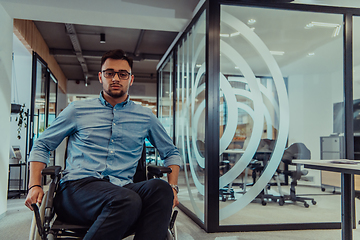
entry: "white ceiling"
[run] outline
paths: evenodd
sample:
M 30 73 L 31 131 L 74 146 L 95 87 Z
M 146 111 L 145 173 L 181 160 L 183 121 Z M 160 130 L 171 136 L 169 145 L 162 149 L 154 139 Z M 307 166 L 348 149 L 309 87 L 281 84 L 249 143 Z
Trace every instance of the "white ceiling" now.
M 347 7 L 360 8 L 360 1 L 358 0 L 296 0 L 293 3 L 309 4 L 318 5 L 336 6 L 341 7 Z
M 194 9 L 198 6 L 202 4 L 204 0 L 109 0 L 102 1 L 92 0 L 0 0 L 0 3 L 12 18 L 35 20 L 40 26 L 42 22 L 63 23 L 71 23 L 83 28 L 87 26 L 99 29 L 111 28 L 118 29 L 159 31 L 180 32 L 185 28 L 193 16 Z M 328 5 L 348 7 L 356 7 L 360 8 L 360 0 L 295 0 L 293 3 Z M 286 65 L 296 60 L 296 58 L 281 60 L 280 57 L 276 57 L 280 64 Z M 298 19 L 287 18 L 286 26 L 290 26 L 287 33 L 292 34 L 291 26 L 293 26 L 291 20 L 298 21 Z M 304 43 L 301 47 L 305 47 L 310 44 L 311 35 Z M 299 36 L 293 38 L 301 43 L 301 32 L 298 31 Z M 314 43 L 311 47 L 320 47 L 322 43 Z M 278 34 L 284 34 L 286 29 L 282 29 Z M 324 39 L 323 44 L 334 39 Z M 48 32 L 49 38 L 56 33 Z M 280 47 L 275 48 L 269 50 L 281 50 Z M 289 44 L 293 49 L 294 41 Z M 264 31 L 265 36 L 273 36 L 268 34 Z M 285 50 L 285 41 L 282 44 Z M 157 65 L 152 62 L 153 68 Z M 264 24 L 262 29 L 266 29 Z M 257 27 L 257 31 L 261 27 Z M 301 31 L 305 31 L 302 27 Z M 245 19 L 246 16 L 241 16 Z M 49 30 L 44 29 L 45 32 Z
M 111 49 L 120 48 L 132 56 L 141 56 L 134 63 L 134 73 L 136 77 L 136 82 L 156 82 L 156 66 L 161 57 L 171 44 L 178 32 L 182 31 L 192 19 L 194 11 L 200 0 L 150 0 L 108 0 L 104 1 L 84 0 L 0 0 L 0 3 L 12 18 L 33 20 L 66 77 L 70 80 L 85 81 L 87 75 L 90 81 L 97 81 L 97 76 L 100 66 L 100 56 L 106 51 Z M 64 24 L 72 24 L 76 31 L 80 46 L 87 65 L 88 73 L 84 73 L 74 52 L 73 46 Z M 106 44 L 99 44 L 99 33 L 106 33 Z
M 104 1 L 92 0 L 32 0 L 0 0 L 1 4 L 11 17 L 15 18 L 55 22 L 80 24 L 112 27 L 172 31 L 182 31 L 192 17 L 192 13 L 199 0 L 150 0 L 108 0 Z

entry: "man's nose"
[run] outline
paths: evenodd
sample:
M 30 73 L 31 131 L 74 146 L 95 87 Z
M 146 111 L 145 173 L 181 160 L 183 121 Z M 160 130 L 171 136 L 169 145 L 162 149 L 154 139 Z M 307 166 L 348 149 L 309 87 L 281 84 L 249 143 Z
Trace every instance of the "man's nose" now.
M 120 78 L 118 73 L 115 73 L 114 78 L 113 76 L 112 81 L 120 81 Z

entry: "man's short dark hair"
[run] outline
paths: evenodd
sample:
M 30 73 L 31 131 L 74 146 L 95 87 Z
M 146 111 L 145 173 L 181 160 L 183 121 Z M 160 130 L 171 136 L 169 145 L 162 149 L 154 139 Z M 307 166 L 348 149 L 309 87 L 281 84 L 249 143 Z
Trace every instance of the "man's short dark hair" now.
M 124 51 L 120 49 L 117 49 L 108 51 L 102 56 L 101 61 L 101 67 L 102 67 L 106 60 L 110 58 L 111 59 L 122 60 L 126 60 L 128 63 L 131 69 L 132 69 L 133 65 L 133 59 L 129 57 L 127 57 Z

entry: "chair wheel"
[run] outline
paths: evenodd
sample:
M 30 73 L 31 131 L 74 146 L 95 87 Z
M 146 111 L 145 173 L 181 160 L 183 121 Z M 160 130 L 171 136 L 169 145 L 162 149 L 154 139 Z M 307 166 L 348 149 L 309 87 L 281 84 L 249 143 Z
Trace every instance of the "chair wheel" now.
M 321 191 L 325 192 L 323 191 L 327 190 L 325 188 L 321 188 Z
M 277 202 L 277 198 L 273 198 L 275 197 L 271 198 L 272 201 L 276 203 Z
M 317 202 L 314 200 L 312 200 L 312 204 L 315 205 L 316 205 Z
M 304 205 L 306 208 L 309 208 L 309 204 L 305 202 Z
M 283 206 L 285 202 L 284 198 L 280 198 L 279 201 L 279 205 L 282 206 Z
M 267 204 L 265 200 L 262 200 L 261 204 L 264 206 Z

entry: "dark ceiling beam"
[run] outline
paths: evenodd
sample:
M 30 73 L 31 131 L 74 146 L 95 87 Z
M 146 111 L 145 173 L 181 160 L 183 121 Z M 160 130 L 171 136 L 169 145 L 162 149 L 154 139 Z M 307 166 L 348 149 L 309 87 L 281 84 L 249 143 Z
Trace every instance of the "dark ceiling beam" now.
M 135 48 L 133 52 L 133 54 L 134 56 L 138 56 L 138 50 L 141 43 L 142 42 L 145 31 L 146 30 L 141 29 L 140 32 Z
M 126 55 L 130 57 L 135 61 L 151 60 L 155 60 L 159 61 L 162 57 L 164 55 L 160 54 L 149 54 L 145 53 L 139 54 L 136 56 L 132 53 L 126 52 Z M 50 54 L 56 57 L 77 57 L 76 52 L 75 54 L 74 50 L 68 49 L 59 49 L 51 48 L 50 50 Z M 82 52 L 82 56 L 86 59 L 91 59 L 89 58 L 95 59 L 99 59 L 99 61 L 104 53 L 103 51 L 89 51 L 83 50 Z
M 74 52 L 82 68 L 85 80 L 85 85 L 87 85 L 89 76 L 88 75 L 88 68 L 84 57 L 82 53 L 82 48 L 81 50 L 80 42 L 77 36 L 76 29 L 75 31 L 75 27 L 73 24 L 69 24 L 65 23 L 67 33 L 70 39 L 73 46 Z

